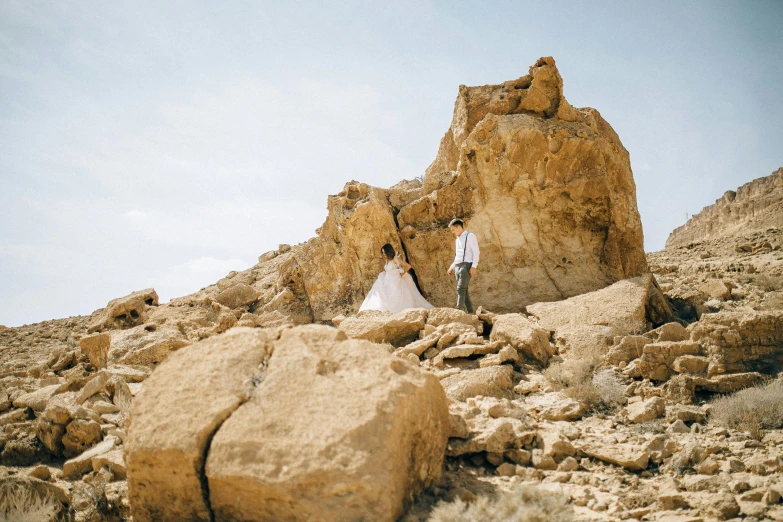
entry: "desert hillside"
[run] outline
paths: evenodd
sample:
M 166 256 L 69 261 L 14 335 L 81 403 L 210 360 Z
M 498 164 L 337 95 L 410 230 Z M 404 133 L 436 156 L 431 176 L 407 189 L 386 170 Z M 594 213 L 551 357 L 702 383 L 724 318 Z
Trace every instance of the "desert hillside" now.
M 747 235 L 751 233 L 763 233 L 770 229 L 783 229 L 783 167 L 768 176 L 756 179 L 739 187 L 736 191 L 729 190 L 714 204 L 704 208 L 701 212 L 695 215 L 684 225 L 674 230 L 667 239 L 666 248 L 670 249 L 701 241 Z
M 613 129 L 594 108 L 572 108 L 563 95 L 563 81 L 552 58 L 541 58 L 520 78 L 496 85 L 459 88 L 453 118 L 423 179 L 380 188 L 353 181 L 328 199 L 328 218 L 311 241 L 263 253 L 253 268 L 230 274 L 199 292 L 160 304 L 154 288 L 117 298 L 92 314 L 0 330 L 0 520 L 147 521 L 203 520 L 554 521 L 581 520 L 783 520 L 783 247 L 783 169 L 738 188 L 673 232 L 664 251 L 645 254 L 629 156 Z M 381 268 L 377 253 L 386 241 L 405 253 L 424 295 L 436 308 L 398 312 L 355 312 Z M 478 311 L 471 315 L 452 308 L 454 282 L 444 274 L 453 257 L 453 240 L 444 225 L 458 215 L 479 238 L 482 270 L 470 287 Z

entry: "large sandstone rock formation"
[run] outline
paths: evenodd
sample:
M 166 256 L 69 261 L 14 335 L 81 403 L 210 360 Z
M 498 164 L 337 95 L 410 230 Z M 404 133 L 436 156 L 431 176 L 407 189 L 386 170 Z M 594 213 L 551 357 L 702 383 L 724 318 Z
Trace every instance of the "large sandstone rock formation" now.
M 311 325 L 281 331 L 239 328 L 175 352 L 155 371 L 133 404 L 126 449 L 133 520 L 211 520 L 264 520 L 395 520 L 417 492 L 431 485 L 440 475 L 450 425 L 445 393 L 436 378 L 391 355 L 380 345 L 360 340 L 346 340 L 345 334 L 331 327 Z
M 445 226 L 453 217 L 462 217 L 478 238 L 482 253 L 480 270 L 470 289 L 475 302 L 496 312 L 517 312 L 533 302 L 558 300 L 602 288 L 620 279 L 637 276 L 647 271 L 641 225 L 628 153 L 608 123 L 593 109 L 574 109 L 564 98 L 561 77 L 552 58 L 541 58 L 522 78 L 497 85 L 459 88 L 452 123 L 441 142 L 438 153 L 422 181 L 404 181 L 387 190 L 352 181 L 328 201 L 328 217 L 315 238 L 294 248 L 287 245 L 261 256 L 258 265 L 206 289 L 204 294 L 233 309 L 235 304 L 256 314 L 276 311 L 298 323 L 327 320 L 356 310 L 382 268 L 379 248 L 387 242 L 407 255 L 425 297 L 436 306 L 453 306 L 454 280 L 445 273 L 454 255 L 454 238 Z M 241 287 L 253 302 L 222 299 L 234 285 L 250 285 L 258 294 Z
M 672 232 L 666 242 L 666 249 L 680 247 L 698 241 L 709 240 L 757 231 L 765 230 L 772 227 L 783 228 L 783 167 L 768 176 L 756 179 L 739 187 L 736 191 L 728 191 L 712 205 L 706 207 L 699 213 L 691 217 L 687 223 Z
M 478 236 L 482 254 L 480 274 L 470 289 L 474 301 L 496 311 L 516 311 L 529 303 L 557 300 L 595 290 L 620 279 L 636 276 L 646 271 L 641 225 L 628 153 L 611 127 L 594 109 L 573 109 L 563 96 L 562 80 L 552 58 L 541 58 L 523 78 L 497 85 L 474 87 L 461 86 L 455 107 L 453 120 L 424 179 L 423 196 L 402 208 L 397 217 L 403 242 L 426 295 L 440 305 L 452 302 L 453 282 L 444 273 L 453 258 L 453 238 L 444 227 L 452 217 L 464 217 L 468 228 Z

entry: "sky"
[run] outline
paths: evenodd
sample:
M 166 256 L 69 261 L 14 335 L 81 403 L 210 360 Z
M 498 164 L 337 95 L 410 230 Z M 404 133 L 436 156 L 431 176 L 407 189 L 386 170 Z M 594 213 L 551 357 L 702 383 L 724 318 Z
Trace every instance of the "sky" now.
M 424 174 L 450 121 L 458 86 L 497 83 L 522 76 L 540 56 L 553 56 L 564 79 L 564 95 L 574 107 L 596 107 L 618 133 L 631 158 L 647 251 L 661 250 L 670 231 L 727 191 L 783 166 L 783 1 L 642 1 L 332 2 L 193 1 L 75 2 L 0 0 L 0 324 L 11 326 L 90 313 L 114 298 L 153 286 L 163 301 L 199 290 L 232 271 L 252 267 L 261 253 L 311 238 L 326 216 L 326 198 L 352 179 L 383 187 Z

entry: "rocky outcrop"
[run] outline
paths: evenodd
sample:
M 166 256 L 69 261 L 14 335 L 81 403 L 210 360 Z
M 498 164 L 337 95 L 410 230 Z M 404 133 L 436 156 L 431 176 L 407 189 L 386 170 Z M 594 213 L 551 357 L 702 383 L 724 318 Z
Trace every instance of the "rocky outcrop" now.
M 324 326 L 303 326 L 276 334 L 266 330 L 236 328 L 225 334 L 177 351 L 149 379 L 133 406 L 127 445 L 129 489 L 134 520 L 260 520 L 357 520 L 369 517 L 375 520 L 395 520 L 417 492 L 431 485 L 440 475 L 450 425 L 445 394 L 434 376 L 426 374 L 369 341 L 349 340 L 338 330 Z
M 762 311 L 760 312 L 723 312 L 712 314 L 705 314 L 702 319 L 694 328 L 691 334 L 691 338 L 703 345 L 704 353 L 709 359 L 709 364 L 705 371 L 710 375 L 728 373 L 757 372 L 773 375 L 783 370 L 783 311 Z
M 689 338 L 684 339 L 677 327 L 664 327 L 641 336 L 627 336 L 620 338 L 618 343 L 610 349 L 605 358 L 608 363 L 621 365 L 628 376 L 664 382 L 676 377 L 669 386 L 673 394 L 680 398 L 692 396 L 694 391 L 701 390 L 717 393 L 733 392 L 763 382 L 766 376 L 773 376 L 783 370 L 783 311 L 744 311 L 707 314 L 689 330 Z
M 666 248 L 670 249 L 686 246 L 691 243 L 752 232 L 765 230 L 771 227 L 783 228 L 783 167 L 768 176 L 756 179 L 739 187 L 736 191 L 728 191 L 712 205 L 706 207 L 699 213 L 691 217 L 686 224 L 674 230 L 667 239 Z
M 89 328 L 90 332 L 100 331 L 117 328 L 126 328 L 138 325 L 145 322 L 150 308 L 158 305 L 158 296 L 154 289 L 150 288 L 145 290 L 134 292 L 124 297 L 115 299 L 109 302 Z
M 530 303 L 558 300 L 602 288 L 616 281 L 647 272 L 641 225 L 628 153 L 611 127 L 595 109 L 574 109 L 563 96 L 563 82 L 552 58 L 541 58 L 521 78 L 497 85 L 459 88 L 452 122 L 423 180 L 405 181 L 385 190 L 351 180 L 339 194 L 328 197 L 328 215 L 316 237 L 303 244 L 278 248 L 261 256 L 258 265 L 209 287 L 201 293 L 234 310 L 237 306 L 252 313 L 280 312 L 296 323 L 323 321 L 355 312 L 382 268 L 381 246 L 387 242 L 408 258 L 423 295 L 435 306 L 451 306 L 454 300 L 454 279 L 445 273 L 454 255 L 454 238 L 445 226 L 453 217 L 463 217 L 469 230 L 477 235 L 482 252 L 479 274 L 470 288 L 474 301 L 495 312 L 517 312 Z
M 627 153 L 616 134 L 594 109 L 573 109 L 563 97 L 561 78 L 552 58 L 541 58 L 530 69 L 529 75 L 502 84 L 477 87 L 460 86 L 452 123 L 441 142 L 438 154 L 424 177 L 423 197 L 402 208 L 397 216 L 401 237 L 425 294 L 439 304 L 452 301 L 452 281 L 444 274 L 453 256 L 453 238 L 444 227 L 453 216 L 464 217 L 468 228 L 477 235 L 482 252 L 480 274 L 470 291 L 475 300 L 493 311 L 515 311 L 532 302 L 556 300 L 595 290 L 617 280 L 642 274 L 647 268 L 643 253 L 641 225 L 635 202 L 635 188 Z

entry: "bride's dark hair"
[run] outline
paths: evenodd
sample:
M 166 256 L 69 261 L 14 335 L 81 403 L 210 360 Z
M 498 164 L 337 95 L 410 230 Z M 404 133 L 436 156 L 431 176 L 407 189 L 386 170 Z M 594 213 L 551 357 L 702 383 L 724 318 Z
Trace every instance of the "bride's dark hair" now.
M 388 260 L 393 260 L 395 257 L 396 253 L 392 245 L 387 243 L 387 244 L 383 245 L 382 249 L 381 249 L 383 254 L 385 255 Z

